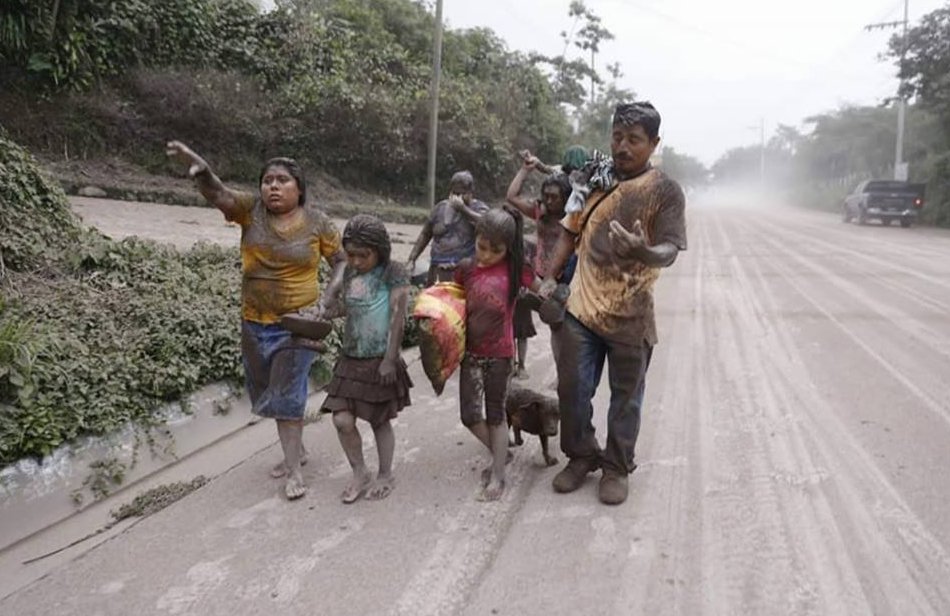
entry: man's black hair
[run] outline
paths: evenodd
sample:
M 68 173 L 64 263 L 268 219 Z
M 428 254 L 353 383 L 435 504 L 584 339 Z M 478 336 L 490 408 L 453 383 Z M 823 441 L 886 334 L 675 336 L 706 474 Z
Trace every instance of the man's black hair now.
M 650 139 L 654 139 L 658 137 L 661 120 L 660 114 L 650 102 L 646 101 L 640 101 L 631 103 L 621 103 L 616 106 L 613 118 L 613 125 L 618 125 L 629 126 L 640 125 Z

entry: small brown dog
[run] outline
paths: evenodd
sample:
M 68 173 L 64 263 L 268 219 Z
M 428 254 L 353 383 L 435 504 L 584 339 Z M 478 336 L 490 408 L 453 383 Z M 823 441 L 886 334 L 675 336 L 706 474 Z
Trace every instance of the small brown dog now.
M 514 431 L 514 444 L 518 446 L 523 444 L 521 432 L 538 435 L 541 443 L 544 460 L 547 465 L 551 466 L 557 463 L 557 458 L 549 454 L 548 447 L 548 438 L 558 435 L 558 425 L 560 417 L 558 401 L 554 398 L 540 394 L 532 390 L 512 384 L 509 389 L 506 404 L 506 409 L 508 424 Z

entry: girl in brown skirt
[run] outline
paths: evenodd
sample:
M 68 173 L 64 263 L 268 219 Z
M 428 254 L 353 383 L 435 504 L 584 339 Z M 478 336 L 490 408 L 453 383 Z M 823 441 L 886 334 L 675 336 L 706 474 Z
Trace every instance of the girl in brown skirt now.
M 342 502 L 349 504 L 363 496 L 375 500 L 387 497 L 395 487 L 392 469 L 395 441 L 391 421 L 410 401 L 409 390 L 412 385 L 400 353 L 408 301 L 409 280 L 405 267 L 390 260 L 391 246 L 386 228 L 378 218 L 367 215 L 356 215 L 348 222 L 343 232 L 342 241 L 348 264 L 341 279 L 334 280 L 327 290 L 328 310 L 323 316 L 336 316 L 344 310 L 346 315 L 341 352 L 321 410 L 332 414 L 341 444 L 353 471 L 353 477 L 341 495 Z M 357 418 L 367 421 L 373 429 L 379 458 L 379 468 L 375 481 L 364 463 L 362 439 L 356 423 Z

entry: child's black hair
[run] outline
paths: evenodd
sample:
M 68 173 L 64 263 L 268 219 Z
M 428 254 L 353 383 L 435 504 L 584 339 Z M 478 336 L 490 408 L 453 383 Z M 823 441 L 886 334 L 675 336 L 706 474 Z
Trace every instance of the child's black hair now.
M 563 173 L 549 175 L 542 183 L 541 187 L 542 191 L 549 186 L 553 186 L 557 187 L 561 194 L 565 205 L 571 194 L 573 189 L 570 183 L 569 177 Z
M 524 263 L 524 244 L 523 219 L 520 212 L 508 206 L 504 206 L 500 208 L 494 208 L 482 215 L 476 226 L 476 236 L 482 236 L 493 245 L 502 245 L 506 246 L 509 278 L 509 292 L 508 297 L 509 305 L 513 305 L 516 300 L 520 290 Z
M 342 242 L 344 246 L 349 243 L 369 248 L 377 252 L 379 265 L 386 267 L 389 265 L 391 256 L 391 241 L 384 223 L 377 217 L 366 214 L 358 214 L 349 219 L 342 234 Z

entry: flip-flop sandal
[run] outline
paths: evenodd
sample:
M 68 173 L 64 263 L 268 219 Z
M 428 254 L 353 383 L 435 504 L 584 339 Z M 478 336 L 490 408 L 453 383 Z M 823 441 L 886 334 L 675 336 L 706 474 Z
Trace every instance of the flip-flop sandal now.
M 377 481 L 372 484 L 367 491 L 364 497 L 368 500 L 382 500 L 388 497 L 394 490 L 395 482 L 392 478 L 387 481 L 381 482 Z
M 301 498 L 307 493 L 308 489 L 306 485 L 292 478 L 287 480 L 284 489 L 285 496 L 290 502 Z M 291 494 L 291 481 L 293 484 L 293 494 Z
M 352 492 L 347 492 L 348 487 L 341 496 L 341 500 L 343 504 L 352 504 L 364 497 L 365 493 L 369 488 L 372 480 L 369 478 L 360 485 L 356 486 L 356 490 Z
M 316 320 L 297 313 L 291 313 L 281 317 L 279 322 L 282 327 L 295 335 L 313 340 L 320 340 L 324 338 L 332 332 L 333 326 L 331 322 L 322 320 Z

